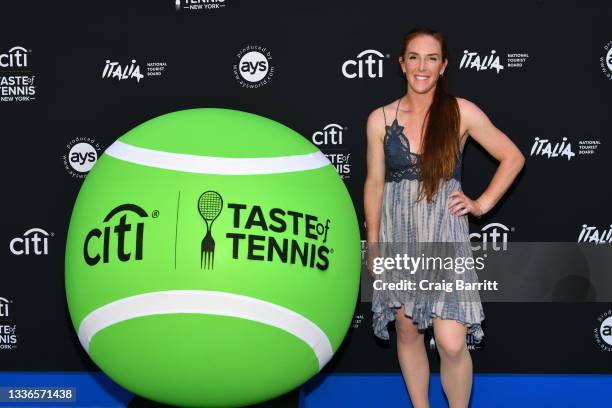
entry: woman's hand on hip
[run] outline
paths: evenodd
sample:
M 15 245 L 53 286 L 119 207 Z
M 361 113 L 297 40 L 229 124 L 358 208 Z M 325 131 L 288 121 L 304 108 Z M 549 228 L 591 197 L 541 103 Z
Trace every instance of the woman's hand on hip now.
M 482 209 L 480 205 L 476 200 L 472 200 L 468 197 L 461 191 L 455 191 L 450 193 L 448 197 L 449 198 L 448 207 L 452 215 L 462 216 L 466 214 L 470 213 L 477 217 L 481 217 L 483 213 Z

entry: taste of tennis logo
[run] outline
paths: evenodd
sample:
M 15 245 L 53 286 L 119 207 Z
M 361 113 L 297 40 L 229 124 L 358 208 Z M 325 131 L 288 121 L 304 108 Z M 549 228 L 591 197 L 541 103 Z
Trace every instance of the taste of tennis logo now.
M 604 351 L 612 352 L 612 308 L 597 317 L 597 324 L 593 331 L 595 341 L 598 346 Z
M 343 145 L 343 137 L 348 128 L 335 123 L 327 124 L 322 130 L 315 131 L 312 135 L 311 139 L 314 144 L 320 147 L 322 151 L 335 168 L 337 172 L 343 180 L 350 179 L 351 168 L 350 157 L 351 155 Z
M 87 137 L 77 137 L 69 142 L 66 146 L 66 153 L 62 156 L 64 168 L 72 177 L 76 178 L 83 179 L 95 164 L 99 156 L 101 149 L 99 144 L 93 138 Z
M 246 259 L 250 261 L 276 262 L 300 265 L 309 268 L 324 271 L 329 268 L 330 256 L 334 252 L 327 242 L 331 219 L 320 220 L 316 215 L 280 208 L 266 208 L 260 205 L 231 202 L 226 203 L 218 192 L 206 191 L 198 198 L 198 210 L 205 223 L 205 233 L 200 245 L 200 268 L 205 269 L 213 269 L 216 250 L 216 241 L 222 238 L 230 239 L 231 259 Z M 223 217 L 230 217 L 231 222 L 230 231 L 225 231 L 225 235 L 213 234 L 212 225 L 223 211 Z
M 13 301 L 4 297 L 0 297 L 0 350 L 13 350 L 18 348 L 18 343 L 17 326 L 13 323 L 13 319 L 11 317 L 11 311 L 13 307 Z
M 35 76 L 32 72 L 29 60 L 32 51 L 27 49 L 22 46 L 14 46 L 5 53 L 0 54 L 0 102 L 28 102 L 36 100 L 36 93 Z
M 259 88 L 269 83 L 274 74 L 274 67 L 271 63 L 272 57 L 270 51 L 265 47 L 256 45 L 252 46 L 250 45 L 239 51 L 236 55 L 238 62 L 233 67 L 234 77 L 242 87 L 249 89 Z
M 174 6 L 177 11 L 182 10 L 192 11 L 195 10 L 214 10 L 224 8 L 226 5 L 226 0 L 174 0 Z
M 466 334 L 466 343 L 468 351 L 479 351 L 485 349 L 485 343 L 484 338 L 479 338 L 481 339 L 476 338 L 473 334 Z M 432 334 L 429 341 L 429 350 L 432 351 L 436 350 L 436 345 L 435 338 Z
M 612 80 L 612 40 L 606 44 L 603 48 L 604 49 L 603 54 L 600 58 L 600 66 L 601 70 L 604 75 L 608 80 Z

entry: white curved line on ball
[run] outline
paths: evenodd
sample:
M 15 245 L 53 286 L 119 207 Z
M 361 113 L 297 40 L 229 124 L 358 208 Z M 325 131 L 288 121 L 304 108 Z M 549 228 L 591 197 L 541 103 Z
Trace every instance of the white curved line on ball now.
M 191 290 L 173 290 L 171 291 L 154 292 L 129 297 L 107 304 L 93 311 L 84 318 L 79 327 L 78 337 L 83 347 L 88 351 L 91 340 L 100 331 L 114 324 L 135 318 L 156 315 L 185 313 L 226 316 L 235 317 L 261 323 L 281 329 L 295 336 L 310 346 L 317 358 L 319 365 L 319 370 L 330 360 L 333 354 L 331 343 L 325 333 L 313 322 L 301 315 L 287 308 L 255 298 L 226 292 Z
M 105 154 L 120 160 L 146 166 L 171 170 L 193 173 L 232 175 L 244 175 L 267 174 L 294 172 L 317 169 L 331 164 L 325 155 L 319 151 L 307 154 L 277 157 L 253 158 L 230 158 L 185 154 L 160 151 L 134 146 L 120 141 L 116 141 L 106 149 Z

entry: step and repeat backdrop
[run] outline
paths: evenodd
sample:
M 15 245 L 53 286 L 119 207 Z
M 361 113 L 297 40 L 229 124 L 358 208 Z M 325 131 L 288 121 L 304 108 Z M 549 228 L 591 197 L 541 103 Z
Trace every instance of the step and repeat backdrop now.
M 469 219 L 473 247 L 493 253 L 521 243 L 522 249 L 504 264 L 503 273 L 529 283 L 529 298 L 485 299 L 484 340 L 467 339 L 477 372 L 606 373 L 612 365 L 612 278 L 612 226 L 611 203 L 612 123 L 612 8 L 608 2 L 530 1 L 489 3 L 383 1 L 301 2 L 228 0 L 135 0 L 127 2 L 24 2 L 2 6 L 0 33 L 0 115 L 2 130 L 2 237 L 0 295 L 0 369 L 4 371 L 97 371 L 77 340 L 67 310 L 64 285 L 64 251 L 70 214 L 81 184 L 104 150 L 121 135 L 145 121 L 169 112 L 198 107 L 223 107 L 255 113 L 288 125 L 320 148 L 333 163 L 350 193 L 360 221 L 363 225 L 363 185 L 366 174 L 366 122 L 369 112 L 404 95 L 407 88 L 397 61 L 404 33 L 415 27 L 432 27 L 446 34 L 450 49 L 448 72 L 451 93 L 474 101 L 518 146 L 526 158 L 525 167 L 505 197 L 483 219 Z M 386 343 L 373 336 L 370 299 L 363 288 L 348 337 L 325 370 L 335 372 L 398 372 L 394 335 Z M 462 189 L 474 199 L 487 187 L 498 163 L 472 140 L 465 146 Z M 435 341 L 428 335 L 427 342 L 434 372 L 438 363 Z

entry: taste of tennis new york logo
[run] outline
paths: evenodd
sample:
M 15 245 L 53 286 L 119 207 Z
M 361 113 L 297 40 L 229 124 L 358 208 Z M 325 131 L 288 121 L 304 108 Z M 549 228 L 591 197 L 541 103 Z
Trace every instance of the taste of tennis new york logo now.
M 5 53 L 0 53 L 0 102 L 27 102 L 34 101 L 36 97 L 37 88 L 35 84 L 35 78 L 37 76 L 33 74 L 29 59 L 32 51 L 20 45 L 9 48 Z
M 612 308 L 597 317 L 597 323 L 593 330 L 593 332 L 596 344 L 604 351 L 612 352 Z
M 346 126 L 342 126 L 336 123 L 332 123 L 325 126 L 322 130 L 318 130 L 313 133 L 311 139 L 314 144 L 318 146 L 336 169 L 341 178 L 345 180 L 350 178 L 351 168 L 351 164 L 350 160 L 351 154 L 343 143 L 343 136 L 348 129 Z
M 231 256 L 233 260 L 244 259 L 251 261 L 276 262 L 297 265 L 322 271 L 328 270 L 330 263 L 330 256 L 335 251 L 328 246 L 328 235 L 331 224 L 331 219 L 320 219 L 316 215 L 277 207 L 267 208 L 261 205 L 232 202 L 226 203 L 218 192 L 209 190 L 200 195 L 198 202 L 198 211 L 205 223 L 204 234 L 200 244 L 200 269 L 213 269 L 215 256 Z M 214 233 L 212 225 L 222 212 L 224 217 L 230 217 L 230 231 Z M 224 238 L 230 241 L 231 254 L 218 254 L 217 243 Z
M 211 10 L 215 10 L 220 9 L 226 7 L 226 0 L 174 0 L 174 6 L 177 11 L 183 10 L 188 11 Z
M 238 62 L 233 67 L 234 77 L 242 87 L 249 89 L 259 88 L 269 83 L 274 74 L 274 66 L 271 65 L 272 56 L 269 50 L 265 47 L 255 45 L 253 46 L 248 46 L 240 50 L 236 55 Z
M 13 306 L 13 301 L 4 297 L 0 296 L 0 351 L 13 350 L 18 348 L 18 341 L 17 326 L 14 322 L 11 315 Z

